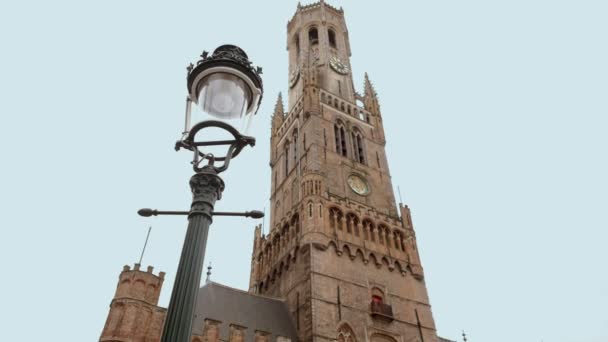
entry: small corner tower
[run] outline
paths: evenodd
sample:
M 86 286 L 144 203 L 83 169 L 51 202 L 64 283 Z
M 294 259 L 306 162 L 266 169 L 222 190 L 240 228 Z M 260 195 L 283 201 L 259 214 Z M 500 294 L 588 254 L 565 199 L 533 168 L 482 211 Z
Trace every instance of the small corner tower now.
M 126 265 L 120 275 L 115 294 L 110 306 L 110 310 L 100 338 L 101 342 L 108 342 L 145 341 L 159 339 L 164 321 L 166 310 L 157 306 L 165 274 L 161 272 L 157 275 L 153 274 L 153 267 L 149 265 L 146 271 L 142 271 L 139 264 L 135 264 L 133 269 Z

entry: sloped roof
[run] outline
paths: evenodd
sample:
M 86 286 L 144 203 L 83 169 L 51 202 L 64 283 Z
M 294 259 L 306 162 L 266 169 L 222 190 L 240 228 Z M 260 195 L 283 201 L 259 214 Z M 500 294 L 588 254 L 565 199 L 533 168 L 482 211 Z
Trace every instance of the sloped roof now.
M 455 341 L 454 341 L 444 338 L 438 336 L 438 341 L 441 342 L 457 342 Z
M 234 324 L 245 327 L 245 340 L 253 342 L 256 329 L 272 334 L 271 340 L 275 340 L 276 336 L 288 337 L 293 341 L 297 341 L 297 332 L 288 309 L 284 301 L 279 299 L 253 294 L 213 282 L 209 282 L 199 289 L 193 327 L 193 334 L 202 334 L 205 319 L 212 319 L 220 322 L 220 339 L 229 340 L 230 325 Z

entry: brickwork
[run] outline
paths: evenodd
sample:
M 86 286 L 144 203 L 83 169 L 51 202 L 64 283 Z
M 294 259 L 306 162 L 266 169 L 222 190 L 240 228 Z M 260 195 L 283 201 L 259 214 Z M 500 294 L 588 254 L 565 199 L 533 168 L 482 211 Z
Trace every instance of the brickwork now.
M 153 274 L 153 267 L 148 267 L 146 271 L 142 271 L 138 263 L 133 269 L 125 265 L 120 275 L 115 295 L 110 305 L 110 311 L 99 341 L 106 342 L 146 342 L 159 340 L 166 313 L 166 309 L 157 306 L 165 274 L 161 272 L 157 275 Z
M 437 338 L 409 207 L 395 203 L 392 183 L 384 147 L 386 142 L 378 97 L 366 73 L 363 94 L 358 93 L 353 86 L 348 33 L 343 11 L 321 2 L 299 7 L 287 27 L 287 41 L 290 79 L 287 112 L 279 95 L 272 118 L 270 164 L 272 170 L 270 232 L 265 236 L 256 228 L 249 291 L 286 299 L 298 328 L 298 335 L 301 341 L 324 340 L 362 341 L 377 340 L 437 341 Z M 381 302 L 376 303 L 372 312 L 372 297 Z M 374 297 L 373 291 L 383 294 Z

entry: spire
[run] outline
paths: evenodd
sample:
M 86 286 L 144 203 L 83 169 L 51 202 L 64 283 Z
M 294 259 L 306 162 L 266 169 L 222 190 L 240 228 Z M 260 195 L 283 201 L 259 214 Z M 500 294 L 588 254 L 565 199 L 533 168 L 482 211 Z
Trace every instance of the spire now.
M 280 113 L 281 116 L 285 115 L 284 114 L 284 109 L 282 97 L 282 93 L 280 92 L 279 92 L 276 104 L 275 103 L 275 107 L 273 116 L 274 116 Z
M 207 268 L 207 273 L 206 273 L 207 275 L 205 283 L 207 284 L 211 282 L 211 277 L 210 279 L 211 273 L 211 268 L 212 270 L 211 262 L 210 262 Z
M 465 333 L 463 329 L 462 333 L 463 339 L 464 342 L 467 342 L 467 338 Z
M 282 95 L 280 91 L 278 95 L 278 96 L 273 115 L 272 116 L 272 132 L 276 132 L 274 131 L 279 128 L 283 122 L 284 116 L 284 108 L 283 104 Z
M 373 86 L 370 80 L 369 79 L 368 73 L 366 71 L 364 78 L 365 78 L 364 85 L 364 94 L 367 96 L 375 96 L 377 95 Z
M 364 101 L 365 109 L 376 115 L 380 115 L 380 107 L 378 99 L 377 94 L 371 82 L 367 73 L 365 73 L 364 90 Z

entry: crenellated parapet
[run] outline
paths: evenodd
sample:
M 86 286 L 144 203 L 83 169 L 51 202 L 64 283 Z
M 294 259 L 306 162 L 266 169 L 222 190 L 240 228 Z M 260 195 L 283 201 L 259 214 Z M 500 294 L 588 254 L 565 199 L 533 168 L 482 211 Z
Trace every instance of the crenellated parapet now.
M 152 305 L 157 305 L 165 275 L 165 272 L 161 272 L 157 275 L 153 274 L 153 266 L 148 266 L 146 271 L 141 270 L 141 265 L 136 263 L 132 270 L 130 266 L 125 265 L 119 277 L 119 281 L 114 299 L 120 299 L 125 298 L 136 299 Z

